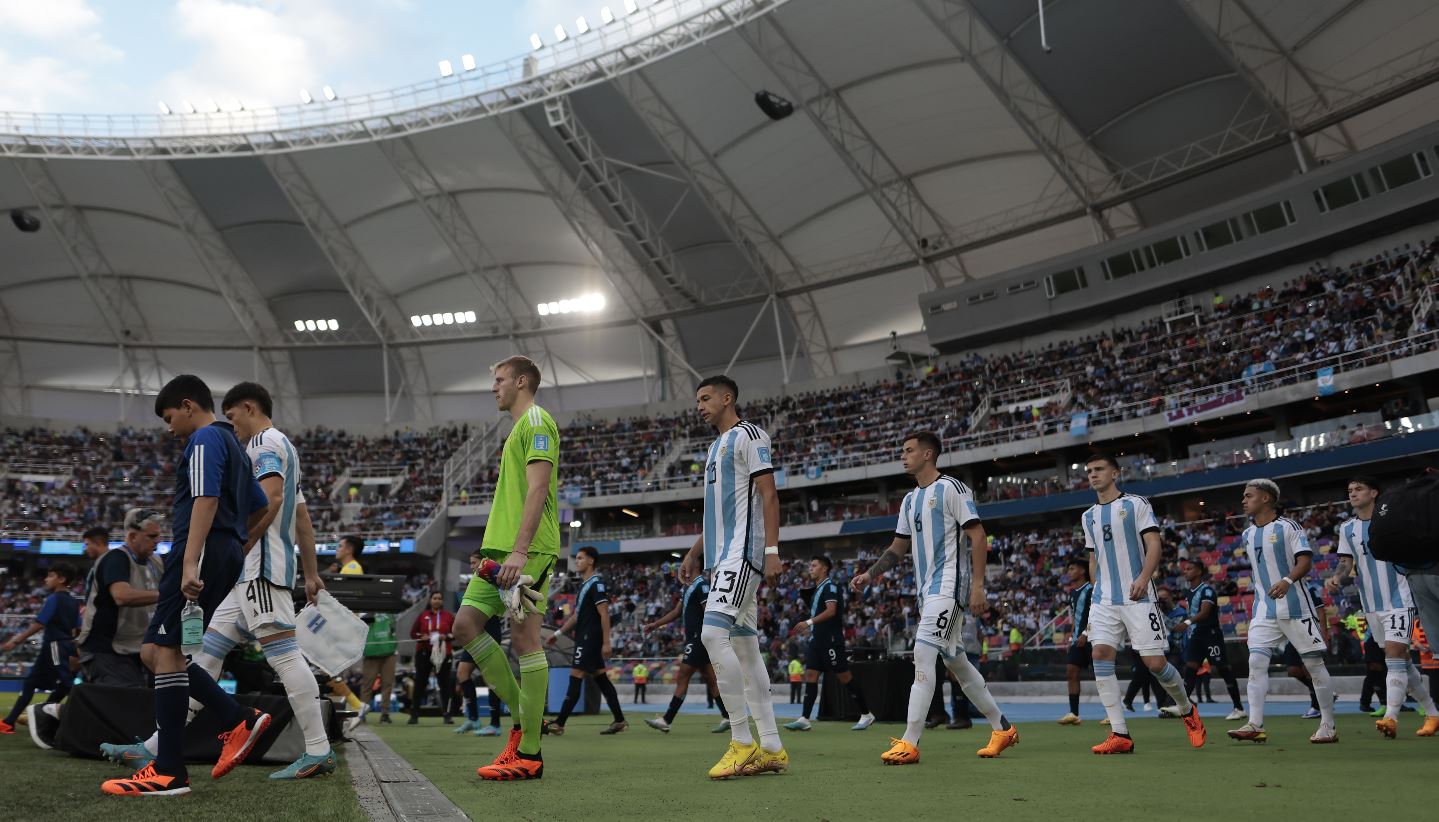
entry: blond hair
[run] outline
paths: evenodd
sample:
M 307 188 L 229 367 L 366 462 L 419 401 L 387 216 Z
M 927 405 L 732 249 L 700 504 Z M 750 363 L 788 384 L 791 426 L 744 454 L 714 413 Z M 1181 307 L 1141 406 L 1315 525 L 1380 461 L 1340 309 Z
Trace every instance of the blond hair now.
M 491 368 L 491 373 L 496 373 L 503 368 L 507 368 L 513 378 L 528 377 L 527 387 L 534 393 L 538 391 L 541 381 L 541 373 L 537 364 L 531 359 L 524 355 L 513 355 L 494 364 Z

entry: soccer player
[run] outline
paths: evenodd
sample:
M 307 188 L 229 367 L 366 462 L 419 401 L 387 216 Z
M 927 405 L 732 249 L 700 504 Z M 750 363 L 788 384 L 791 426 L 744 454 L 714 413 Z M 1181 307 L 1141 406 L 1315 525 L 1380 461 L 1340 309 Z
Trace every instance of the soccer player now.
M 1302 527 L 1290 519 L 1278 516 L 1280 489 L 1271 479 L 1253 479 L 1243 488 L 1242 509 L 1251 519 L 1240 540 L 1251 562 L 1255 579 L 1254 614 L 1248 630 L 1250 720 L 1245 725 L 1227 732 L 1231 738 L 1262 743 L 1268 739 L 1263 720 L 1269 679 L 1268 668 L 1275 649 L 1287 638 L 1301 658 L 1313 682 L 1321 714 L 1320 728 L 1309 739 L 1315 745 L 1338 742 L 1334 718 L 1332 681 L 1322 659 L 1326 643 L 1321 632 L 1321 620 L 1301 585 L 1312 567 L 1312 552 Z
M 707 696 L 715 702 L 723 719 L 711 730 L 715 733 L 722 733 L 730 730 L 729 716 L 715 681 L 714 672 L 701 636 L 704 615 L 710 587 L 707 579 L 702 575 L 694 578 L 685 588 L 683 594 L 670 611 L 656 620 L 641 626 L 646 634 L 678 619 L 683 619 L 684 637 L 683 652 L 670 703 L 663 717 L 645 719 L 646 724 L 667 734 L 686 697 L 690 681 L 696 672 L 700 672 L 707 689 Z
M 336 763 L 322 715 L 316 681 L 296 639 L 294 602 L 291 589 L 296 577 L 296 551 L 308 601 L 313 602 L 324 585 L 319 576 L 313 528 L 301 487 L 299 457 L 291 441 L 272 424 L 273 402 L 268 390 L 255 382 L 242 382 L 228 390 L 220 409 L 246 447 L 247 456 L 268 503 L 262 515 L 249 526 L 241 577 L 209 621 L 202 649 L 192 661 L 218 680 L 226 657 L 236 646 L 258 640 L 265 659 L 283 686 L 304 740 L 305 753 L 289 766 L 270 775 L 275 780 L 307 779 L 335 772 Z M 158 752 L 158 733 L 146 742 L 128 746 L 106 746 L 107 755 L 116 760 L 141 760 Z M 192 699 L 190 719 L 200 708 Z
M 586 678 L 592 679 L 611 711 L 613 722 L 600 734 L 611 735 L 624 731 L 628 724 L 621 709 L 617 692 L 607 672 L 606 661 L 611 654 L 609 598 L 602 575 L 597 574 L 598 550 L 591 546 L 583 546 L 575 553 L 574 564 L 582 582 L 572 613 L 565 623 L 546 640 L 546 645 L 553 645 L 559 635 L 573 633 L 575 643 L 567 693 L 558 716 L 549 728 L 552 735 L 563 735 L 566 723 L 580 696 L 581 686 Z
M 919 763 L 919 741 L 936 684 L 936 663 L 940 657 L 955 676 L 966 696 L 989 721 L 992 729 L 989 743 L 977 752 L 981 758 L 992 758 L 1019 741 L 1019 734 L 997 706 L 982 677 L 959 644 L 964 622 L 988 610 L 984 587 L 988 542 L 969 487 L 936 468 L 942 445 L 936 434 L 923 430 L 904 439 L 900 458 L 905 471 L 914 478 L 918 486 L 907 494 L 901 506 L 893 542 L 868 569 L 851 580 L 852 589 L 861 591 L 891 569 L 914 547 L 915 579 L 920 601 L 920 613 L 914 650 L 915 675 L 910 695 L 904 738 L 891 740 L 892 747 L 880 757 L 885 764 L 903 765 Z
M 50 592 L 32 624 L 24 631 L 8 640 L 1 648 L 8 653 L 36 634 L 43 632 L 40 652 L 23 682 L 21 693 L 4 720 L 0 720 L 0 734 L 12 734 L 19 715 L 25 711 L 37 689 L 51 690 L 46 704 L 58 704 L 69 693 L 74 677 L 70 670 L 70 659 L 74 654 L 74 632 L 80 625 L 79 604 L 68 590 L 79 577 L 78 571 L 70 562 L 60 561 L 51 566 L 44 578 L 44 586 Z
M 862 715 L 851 730 L 862 731 L 874 724 L 875 717 L 869 710 L 862 690 L 850 671 L 843 633 L 845 607 L 844 594 L 832 577 L 833 563 L 827 556 L 819 555 L 811 559 L 808 570 L 811 578 L 817 584 L 811 600 L 811 617 L 793 627 L 795 634 L 809 632 L 811 637 L 806 656 L 805 689 L 802 717 L 784 726 L 788 730 L 805 731 L 812 729 L 809 718 L 818 694 L 818 681 L 821 671 L 830 671 L 847 689 Z
M 730 713 L 731 740 L 723 757 L 707 772 L 712 780 L 788 770 L 790 757 L 780 741 L 770 694 L 770 675 L 760 650 L 757 628 L 757 592 L 760 573 L 768 584 L 775 585 L 782 567 L 778 558 L 779 502 L 773 474 L 769 435 L 756 425 L 740 419 L 736 406 L 740 389 L 727 375 L 706 378 L 696 389 L 696 406 L 703 421 L 715 427 L 719 435 L 709 448 L 706 461 L 703 531 L 681 563 L 681 582 L 688 585 L 702 567 L 710 573 L 711 586 L 701 632 L 724 701 L 737 709 Z M 748 724 L 751 715 L 760 734 L 756 743 Z M 743 702 L 749 713 L 737 708 Z
M 476 770 L 481 779 L 504 781 L 542 778 L 543 770 L 540 742 L 550 669 L 540 639 L 541 618 L 513 615 L 510 627 L 512 649 L 519 655 L 520 678 L 517 683 L 505 653 L 484 626 L 508 611 L 502 591 L 509 592 L 528 576 L 542 613 L 560 546 L 557 493 L 560 444 L 558 428 L 549 413 L 534 402 L 542 378 L 537 364 L 518 354 L 492 366 L 494 396 L 499 410 L 508 412 L 514 423 L 503 447 L 496 490 L 482 544 L 483 557 L 502 563 L 493 583 L 478 574 L 469 581 L 453 626 L 456 641 L 464 648 L 493 691 L 514 710 L 519 726 L 512 728 L 507 745 L 493 763 Z
M 1147 499 L 1122 492 L 1117 484 L 1121 473 L 1117 462 L 1107 454 L 1095 454 L 1085 462 L 1088 481 L 1098 500 L 1082 515 L 1081 522 L 1089 555 L 1089 571 L 1095 585 L 1089 619 L 1089 631 L 1097 690 L 1111 726 L 1108 738 L 1090 750 L 1099 755 L 1132 753 L 1135 747 L 1122 709 L 1114 662 L 1126 639 L 1145 665 L 1179 708 L 1191 746 L 1199 748 L 1205 744 L 1206 731 L 1195 706 L 1188 700 L 1181 675 L 1163 656 L 1168 644 L 1164 623 L 1157 607 L 1153 578 L 1163 555 L 1160 530 Z
M 1089 575 L 1089 562 L 1083 557 L 1076 555 L 1069 559 L 1067 566 L 1068 583 L 1072 586 L 1069 596 L 1072 627 L 1071 638 L 1066 659 L 1066 675 L 1068 690 L 1069 712 L 1057 722 L 1062 725 L 1079 725 L 1082 721 L 1079 716 L 1080 671 L 1092 668 L 1092 647 L 1084 633 L 1087 629 L 1093 591 L 1093 585 Z
M 1387 738 L 1394 739 L 1398 732 L 1398 719 L 1407 693 L 1412 695 L 1425 712 L 1425 720 L 1417 735 L 1428 737 L 1439 733 L 1439 714 L 1419 672 L 1409 659 L 1414 606 L 1406 577 L 1399 574 L 1393 564 L 1376 559 L 1369 551 L 1368 530 L 1380 489 L 1378 482 L 1368 475 L 1350 479 L 1347 489 L 1349 501 L 1355 516 L 1339 528 L 1338 570 L 1325 581 L 1330 591 L 1339 592 L 1345 579 L 1355 574 L 1367 622 L 1377 641 L 1382 638 L 1386 672 L 1385 683 L 1385 713 L 1374 725 Z
M 232 728 L 221 735 L 222 751 L 211 778 L 221 778 L 243 761 L 271 722 L 268 714 L 242 707 L 218 685 L 204 666 L 187 660 L 181 648 L 182 614 L 187 602 L 197 603 L 207 623 L 234 589 L 245 564 L 242 549 L 248 538 L 248 522 L 263 515 L 269 503 L 230 424 L 215 419 L 213 395 L 201 378 L 183 374 L 166 383 L 157 396 L 154 409 L 173 435 L 186 441 L 183 456 L 176 467 L 176 487 L 171 519 L 174 548 L 166 555 L 156 608 L 142 648 L 142 657 L 155 675 L 156 746 L 153 761 L 129 778 L 103 782 L 102 791 L 111 795 L 175 796 L 191 792 L 180 746 L 191 696 L 216 714 L 222 727 Z
M 1219 674 L 1224 680 L 1233 704 L 1233 710 L 1224 718 L 1230 722 L 1247 718 L 1241 699 L 1237 680 L 1228 662 L 1225 638 L 1219 622 L 1219 610 L 1216 590 L 1207 578 L 1207 569 L 1199 560 L 1191 558 L 1183 561 L 1182 572 L 1190 588 L 1188 597 L 1189 615 L 1179 626 L 1188 633 L 1185 648 L 1185 671 L 1186 691 L 1193 690 L 1198 695 L 1196 684 L 1202 664 L 1207 661 L 1211 669 Z

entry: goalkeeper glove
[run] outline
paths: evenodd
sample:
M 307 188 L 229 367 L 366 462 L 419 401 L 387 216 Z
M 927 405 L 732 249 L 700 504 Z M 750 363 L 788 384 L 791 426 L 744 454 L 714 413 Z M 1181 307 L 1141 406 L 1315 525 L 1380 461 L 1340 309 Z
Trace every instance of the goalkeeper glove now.
M 512 623 L 517 625 L 523 623 L 530 614 L 539 614 L 543 612 L 539 604 L 541 600 L 541 594 L 531 587 L 534 583 L 534 579 L 528 575 L 522 575 L 516 585 L 507 589 L 501 589 L 499 592 L 508 617 Z

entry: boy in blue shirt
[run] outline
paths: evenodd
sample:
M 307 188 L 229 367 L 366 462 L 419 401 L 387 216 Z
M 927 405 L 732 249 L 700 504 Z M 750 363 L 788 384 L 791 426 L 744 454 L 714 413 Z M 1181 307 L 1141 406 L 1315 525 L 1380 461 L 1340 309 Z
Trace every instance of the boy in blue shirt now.
M 70 658 L 75 654 L 74 635 L 80 623 L 79 603 L 68 591 L 79 575 L 74 565 L 64 561 L 55 563 L 44 578 L 45 588 L 50 592 L 34 622 L 22 633 L 3 644 L 3 651 L 12 651 L 35 634 L 43 632 L 40 652 L 23 682 L 22 692 L 9 713 L 0 724 L 0 734 L 12 734 L 18 717 L 28 706 L 36 690 L 51 691 L 46 703 L 58 703 L 68 694 L 74 677 L 70 670 Z

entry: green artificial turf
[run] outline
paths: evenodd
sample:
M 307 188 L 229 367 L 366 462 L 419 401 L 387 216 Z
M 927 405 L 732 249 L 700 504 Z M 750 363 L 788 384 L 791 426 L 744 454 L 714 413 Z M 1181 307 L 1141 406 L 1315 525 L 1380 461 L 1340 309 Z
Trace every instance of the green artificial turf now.
M 87 822 L 153 822 L 170 819 L 192 822 L 289 822 L 293 820 L 319 820 L 341 822 L 365 822 L 342 754 L 335 775 L 299 782 L 271 782 L 267 776 L 283 765 L 241 765 L 220 781 L 211 781 L 207 765 L 190 765 L 192 794 L 168 798 L 112 797 L 101 794 L 100 785 L 106 779 L 129 775 L 121 768 L 106 761 L 75 758 L 56 751 L 39 749 L 32 743 L 27 728 L 20 726 L 14 735 L 0 736 L 0 819 L 10 822 L 54 822 L 58 820 L 83 820 Z M 7 712 L 16 695 L 2 694 L 0 704 Z
M 793 760 L 791 773 L 714 782 L 705 773 L 724 751 L 728 736 L 707 733 L 715 717 L 682 714 L 667 736 L 644 726 L 640 714 L 620 736 L 598 736 L 609 718 L 575 717 L 562 738 L 544 737 L 545 777 L 537 782 L 481 783 L 474 770 L 497 755 L 505 739 L 454 735 L 435 719 L 419 727 L 371 725 L 399 754 L 406 758 L 474 819 L 577 820 L 637 819 L 912 820 L 994 816 L 1001 819 L 1153 819 L 1168 816 L 1283 818 L 1309 807 L 1327 818 L 1400 818 L 1412 815 L 1418 801 L 1410 791 L 1367 789 L 1374 779 L 1393 786 L 1429 785 L 1439 754 L 1439 739 L 1413 738 L 1419 720 L 1407 714 L 1399 740 L 1384 740 L 1373 729 L 1372 720 L 1352 714 L 1339 716 L 1340 744 L 1319 746 L 1307 742 L 1317 723 L 1292 717 L 1273 717 L 1268 724 L 1270 741 L 1264 745 L 1231 741 L 1222 731 L 1239 724 L 1211 720 L 1209 744 L 1202 750 L 1191 749 L 1178 720 L 1140 719 L 1129 722 L 1138 750 L 1132 755 L 1099 757 L 1088 752 L 1107 732 L 1097 721 L 1066 728 L 1050 722 L 1021 725 L 1021 743 L 996 760 L 979 760 L 974 753 L 989 737 L 983 722 L 970 730 L 932 730 L 921 741 L 922 763 L 899 767 L 880 765 L 879 756 L 902 726 L 878 724 L 861 733 L 839 723 L 816 723 L 813 732 L 780 732 Z

